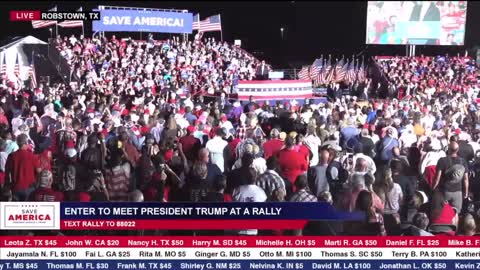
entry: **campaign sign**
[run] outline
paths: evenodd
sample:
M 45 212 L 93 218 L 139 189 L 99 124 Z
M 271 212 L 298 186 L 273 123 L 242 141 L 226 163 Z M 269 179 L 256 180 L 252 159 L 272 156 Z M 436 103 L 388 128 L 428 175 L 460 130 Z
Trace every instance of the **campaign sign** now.
M 60 230 L 60 202 L 0 202 L 0 230 Z
M 131 32 L 151 32 L 174 33 L 192 33 L 192 29 L 193 17 L 192 13 L 171 12 L 163 11 L 137 10 L 100 10 L 100 21 L 92 21 L 93 31 L 120 32 L 124 31 Z

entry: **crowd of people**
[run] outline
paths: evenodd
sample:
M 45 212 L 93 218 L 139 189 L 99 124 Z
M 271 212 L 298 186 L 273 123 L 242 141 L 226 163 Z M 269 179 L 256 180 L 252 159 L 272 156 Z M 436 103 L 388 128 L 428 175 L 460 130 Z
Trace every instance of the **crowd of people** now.
M 388 80 L 388 94 L 391 96 L 397 96 L 400 100 L 406 96 L 419 94 L 424 95 L 429 99 L 437 92 L 441 93 L 446 92 L 450 94 L 455 93 L 466 93 L 471 95 L 475 94 L 474 90 L 478 87 L 476 63 L 469 57 L 452 56 L 454 57 L 442 56 L 434 57 L 422 56 L 420 57 L 396 57 L 389 59 L 377 59 L 380 69 Z
M 472 235 L 476 233 L 477 208 L 475 203 L 480 198 L 479 171 L 480 108 L 477 104 L 478 83 L 470 77 L 476 70 L 462 59 L 445 57 L 443 61 L 397 57 L 382 64 L 393 87 L 405 87 L 402 98 L 361 100 L 354 96 L 335 97 L 324 103 L 307 102 L 303 104 L 282 102 L 271 105 L 251 99 L 243 104 L 222 95 L 208 103 L 197 92 L 224 91 L 238 80 L 254 78 L 259 61 L 224 42 L 199 38 L 192 42 L 177 40 L 139 44 L 131 40 L 79 38 L 57 38 L 58 48 L 69 61 L 80 82 L 76 85 L 41 85 L 36 89 L 14 89 L 4 79 L 0 96 L 0 201 L 90 201 L 223 202 L 326 202 L 341 211 L 361 211 L 366 219 L 358 221 L 312 221 L 302 230 L 281 232 L 246 230 L 236 234 L 357 235 L 410 235 L 453 234 Z M 183 99 L 178 96 L 179 89 L 187 93 Z
M 236 46 L 210 38 L 202 40 L 202 34 L 197 34 L 193 41 L 184 40 L 175 35 L 172 40 L 156 41 L 150 36 L 147 42 L 128 39 L 118 39 L 114 36 L 110 39 L 103 37 L 94 38 L 74 37 L 57 37 L 56 45 L 61 54 L 72 67 L 72 74 L 81 81 L 83 87 L 95 87 L 103 94 L 132 95 L 147 89 L 154 94 L 167 91 L 182 95 L 187 92 L 213 94 L 217 92 L 231 93 L 231 87 L 239 80 L 251 80 L 255 75 L 255 68 L 260 62 L 247 52 Z

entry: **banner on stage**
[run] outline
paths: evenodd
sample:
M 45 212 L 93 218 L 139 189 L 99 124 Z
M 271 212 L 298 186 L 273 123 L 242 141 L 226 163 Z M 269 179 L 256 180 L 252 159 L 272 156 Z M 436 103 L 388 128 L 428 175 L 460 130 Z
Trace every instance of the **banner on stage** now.
M 248 100 L 252 95 L 255 100 L 278 100 L 301 99 L 305 99 L 312 98 L 313 96 L 312 82 L 305 80 L 266 80 L 262 81 L 239 81 L 238 85 L 236 85 L 235 90 L 238 95 L 238 100 Z
M 92 22 L 93 31 L 118 32 L 126 31 L 129 32 L 149 32 L 172 33 L 192 33 L 192 29 L 193 17 L 192 13 L 173 12 L 144 10 L 100 10 L 100 20 Z

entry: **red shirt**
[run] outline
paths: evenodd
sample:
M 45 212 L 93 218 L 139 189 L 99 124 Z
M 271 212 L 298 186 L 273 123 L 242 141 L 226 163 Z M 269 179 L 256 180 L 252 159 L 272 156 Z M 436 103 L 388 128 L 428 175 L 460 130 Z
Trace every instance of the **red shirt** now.
M 267 161 L 268 159 L 268 158 L 275 155 L 281 150 L 284 145 L 284 142 L 278 139 L 271 139 L 263 144 L 264 153 L 264 157 Z
M 306 171 L 308 167 L 307 162 L 302 155 L 302 154 L 294 150 L 284 149 L 278 152 L 278 163 L 280 166 L 283 176 L 285 177 L 293 184 L 298 176 L 302 174 Z
M 309 160 L 310 152 L 309 148 L 303 144 L 299 146 L 298 152 L 303 156 L 306 161 L 308 161 Z
M 9 155 L 6 164 L 6 176 L 11 175 L 12 180 L 14 184 L 13 190 L 16 192 L 28 189 L 35 181 L 35 170 L 40 167 L 40 163 L 38 159 L 32 152 L 27 150 L 19 149 L 19 150 Z
M 228 146 L 229 146 L 234 158 L 236 159 L 237 158 L 236 155 L 236 149 L 238 145 L 241 141 L 241 140 L 242 139 L 237 138 L 233 139 L 229 144 L 228 142 Z
M 64 200 L 64 194 L 61 192 L 52 190 L 51 188 L 38 188 L 33 194 L 32 199 L 33 197 L 33 201 L 42 202 L 54 202 L 58 201 L 60 202 Z

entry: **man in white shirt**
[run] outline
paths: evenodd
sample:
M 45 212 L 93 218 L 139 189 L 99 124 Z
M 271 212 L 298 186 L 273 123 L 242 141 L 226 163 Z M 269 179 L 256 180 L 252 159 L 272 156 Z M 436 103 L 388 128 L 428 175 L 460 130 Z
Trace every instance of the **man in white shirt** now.
M 319 148 L 321 145 L 321 141 L 319 137 L 317 135 L 314 126 L 308 126 L 307 131 L 307 135 L 304 140 L 305 145 L 309 148 L 312 153 L 312 158 L 310 162 L 310 166 L 315 166 L 318 164 L 319 160 Z
M 223 130 L 220 128 L 218 128 L 215 137 L 207 142 L 206 147 L 207 149 L 210 153 L 210 159 L 212 163 L 217 165 L 220 169 L 223 174 L 224 170 L 224 150 L 225 148 L 228 144 L 229 143 L 222 139 L 223 134 Z
M 238 202 L 264 202 L 267 200 L 267 196 L 263 189 L 256 185 L 255 186 L 256 178 L 256 173 L 253 168 L 249 168 L 249 172 L 247 174 L 246 185 L 242 185 L 238 187 L 233 190 L 232 197 L 233 201 Z M 258 231 L 257 229 L 245 229 L 247 230 L 242 230 L 237 233 L 243 235 L 257 235 Z

